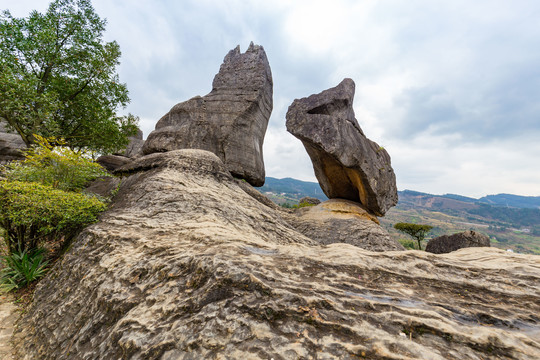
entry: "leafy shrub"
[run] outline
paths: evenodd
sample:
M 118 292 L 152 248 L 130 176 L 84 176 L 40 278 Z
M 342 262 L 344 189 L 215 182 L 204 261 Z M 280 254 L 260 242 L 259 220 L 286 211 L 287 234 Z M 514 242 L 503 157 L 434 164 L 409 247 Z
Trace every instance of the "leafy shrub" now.
M 44 241 L 55 241 L 63 239 L 64 243 L 68 242 L 85 226 L 96 221 L 99 213 L 105 210 L 106 204 L 102 201 L 94 197 L 80 193 L 62 191 L 49 186 L 36 183 L 0 180 L 0 225 L 5 231 L 4 238 L 10 254 L 16 252 L 33 251 Z
M 404 223 L 400 222 L 395 224 L 394 228 L 410 236 L 416 240 L 418 245 L 418 250 L 422 250 L 421 242 L 423 241 L 425 237 L 433 228 L 433 227 L 429 225 L 425 225 L 409 223 Z
M 414 241 L 413 240 L 403 239 L 399 239 L 398 241 L 401 245 L 407 249 L 412 250 L 418 249 L 417 248 L 417 246 L 416 246 Z
M 78 153 L 67 147 L 63 146 L 63 141 L 51 138 L 47 139 L 35 134 L 36 145 L 26 151 L 25 161 L 11 163 L 6 170 L 5 175 L 8 180 L 19 181 L 36 182 L 66 191 L 81 191 L 87 183 L 97 178 L 104 176 L 109 176 L 105 169 L 88 157 L 83 153 Z
M 45 250 L 42 248 L 31 251 L 13 252 L 11 254 L 0 256 L 4 266 L 0 273 L 0 290 L 9 291 L 18 289 L 24 287 L 30 283 L 42 277 L 45 273 L 48 262 L 44 260 L 44 256 Z

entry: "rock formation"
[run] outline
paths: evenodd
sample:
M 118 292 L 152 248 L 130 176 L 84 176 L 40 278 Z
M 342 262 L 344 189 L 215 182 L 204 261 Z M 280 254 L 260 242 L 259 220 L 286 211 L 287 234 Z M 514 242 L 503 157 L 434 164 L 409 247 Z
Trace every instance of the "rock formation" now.
M 344 243 L 353 245 L 371 251 L 392 251 L 405 250 L 401 244 L 394 240 L 392 240 L 386 230 L 381 227 L 377 218 L 369 213 L 357 203 L 348 200 L 338 199 L 331 199 L 316 206 L 309 206 L 298 209 L 295 213 L 296 217 L 291 219 L 290 222 L 299 232 L 323 245 L 335 243 Z
M 466 231 L 464 232 L 458 233 L 451 235 L 444 235 L 431 239 L 428 243 L 425 250 L 428 252 L 437 254 L 448 253 L 455 251 L 462 248 L 473 247 L 490 247 L 490 240 L 488 236 L 474 231 Z
M 100 156 L 96 161 L 98 163 L 110 172 L 113 172 L 117 169 L 125 165 L 130 162 L 135 158 L 142 156 L 142 148 L 145 142 L 143 139 L 143 132 L 139 128 L 137 134 L 128 138 L 129 142 L 126 148 L 122 151 L 117 153 L 105 155 Z
M 131 162 L 133 160 L 129 158 L 121 155 L 103 155 L 96 159 L 96 162 L 110 172 L 112 172 L 121 167 Z
M 345 79 L 337 86 L 314 95 L 294 101 L 286 114 L 288 131 L 301 140 L 313 163 L 315 174 L 324 193 L 330 198 L 342 198 L 361 203 L 371 212 L 378 216 L 384 215 L 388 209 L 397 204 L 397 190 L 395 178 L 388 153 L 381 147 L 366 137 L 358 124 L 353 111 L 354 83 L 351 79 Z
M 202 150 L 179 150 L 145 156 L 119 170 L 126 176 L 110 209 L 95 223 L 83 231 L 62 260 L 58 262 L 36 289 L 33 303 L 22 316 L 14 340 L 18 359 L 293 359 L 504 359 L 535 359 L 540 351 L 540 257 L 508 253 L 495 249 L 464 249 L 450 254 L 436 255 L 420 251 L 370 252 L 348 244 L 321 245 L 296 231 L 282 216 L 281 212 L 264 205 L 243 191 L 218 156 Z
M 272 108 L 272 93 L 273 85 L 270 67 L 263 47 L 251 44 L 243 55 L 238 47 L 227 54 L 218 74 L 214 78 L 212 91 L 204 97 L 198 96 L 176 105 L 158 121 L 155 129 L 148 137 L 143 148 L 145 154 L 181 149 L 191 148 L 211 151 L 219 157 L 234 176 L 244 179 L 254 186 L 264 185 L 265 173 L 262 150 L 264 138 Z
M 26 145 L 20 136 L 16 133 L 8 131 L 6 121 L 2 118 L 0 118 L 0 164 L 4 164 L 10 161 L 15 160 L 20 160 L 24 159 L 24 154 L 20 151 L 27 149 Z
M 120 154 L 115 154 L 117 155 L 121 155 L 130 158 L 134 158 L 138 157 L 142 155 L 142 149 L 144 145 L 145 141 L 143 139 L 143 134 L 142 130 L 138 129 L 137 135 L 129 137 L 130 142 L 129 143 L 124 152 Z
M 304 205 L 302 204 L 311 205 L 317 205 L 321 203 L 321 200 L 317 198 L 306 196 L 299 200 L 299 205 Z

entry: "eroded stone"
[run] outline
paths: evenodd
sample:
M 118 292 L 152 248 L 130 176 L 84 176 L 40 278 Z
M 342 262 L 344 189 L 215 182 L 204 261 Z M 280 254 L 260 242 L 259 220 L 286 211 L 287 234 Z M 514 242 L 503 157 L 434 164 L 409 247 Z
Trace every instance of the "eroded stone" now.
M 365 136 L 354 115 L 353 104 L 355 85 L 351 79 L 345 79 L 337 86 L 306 98 L 294 100 L 287 112 L 287 130 L 296 137 L 301 140 L 312 161 L 315 173 L 321 187 L 328 198 L 340 198 L 359 202 L 378 217 L 384 215 L 389 208 L 396 205 L 398 200 L 396 182 L 389 155 L 386 150 Z
M 263 47 L 251 43 L 247 51 L 241 54 L 239 46 L 230 51 L 226 56 L 218 74 L 214 78 L 212 92 L 202 97 L 198 96 L 176 105 L 164 116 L 159 120 L 154 131 L 148 137 L 142 149 L 145 154 L 181 149 L 191 148 L 211 151 L 219 157 L 234 176 L 244 179 L 254 186 L 263 186 L 265 177 L 263 154 L 263 141 L 272 109 L 273 99 L 272 91 L 273 85 L 270 67 Z

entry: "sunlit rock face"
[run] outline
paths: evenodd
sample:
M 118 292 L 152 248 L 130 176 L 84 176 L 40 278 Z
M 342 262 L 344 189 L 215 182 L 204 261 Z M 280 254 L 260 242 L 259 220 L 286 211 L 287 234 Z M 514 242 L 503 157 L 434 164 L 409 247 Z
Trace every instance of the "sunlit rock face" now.
M 263 142 L 273 105 L 273 85 L 270 67 L 263 47 L 252 43 L 247 51 L 241 54 L 239 46 L 230 51 L 226 56 L 218 74 L 214 77 L 212 92 L 202 97 L 198 96 L 176 105 L 157 122 L 155 130 L 148 136 L 143 148 L 144 154 L 190 148 L 206 150 L 214 153 L 222 160 L 229 171 L 236 177 L 244 179 L 254 186 L 263 186 L 265 177 L 263 154 Z
M 118 170 L 124 175 L 118 194 L 101 220 L 83 231 L 61 261 L 57 262 L 36 290 L 33 303 L 22 316 L 15 337 L 17 359 L 164 359 L 466 359 L 536 359 L 540 351 L 540 257 L 507 253 L 493 248 L 467 248 L 443 256 L 417 251 L 371 252 L 349 244 L 337 243 L 322 245 L 297 231 L 287 219 L 292 215 L 262 203 L 242 189 L 216 154 L 200 150 L 178 150 L 148 155 L 138 159 Z
M 338 86 L 305 98 L 294 100 L 286 115 L 287 130 L 302 142 L 311 159 L 316 176 L 322 189 L 328 198 L 340 198 L 359 202 L 371 212 L 378 216 L 384 215 L 389 208 L 396 205 L 398 199 L 395 175 L 387 151 L 365 136 L 354 115 L 353 104 L 355 85 L 352 79 L 344 79 Z
M 294 212 L 294 216 L 290 217 L 290 222 L 298 231 L 321 244 L 344 243 L 350 244 L 371 251 L 393 251 L 404 250 L 403 246 L 396 241 L 391 239 L 387 231 L 380 226 L 378 219 L 367 211 L 358 203 L 347 200 L 339 199 L 331 199 L 317 205 L 303 207 Z

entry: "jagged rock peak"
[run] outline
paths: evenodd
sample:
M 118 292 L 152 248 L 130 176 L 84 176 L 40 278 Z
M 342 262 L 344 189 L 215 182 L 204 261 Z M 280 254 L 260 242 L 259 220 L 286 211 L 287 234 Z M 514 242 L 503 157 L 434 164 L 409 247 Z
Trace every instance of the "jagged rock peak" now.
M 273 86 L 271 70 L 263 47 L 252 43 L 244 54 L 238 46 L 226 55 L 218 73 L 214 78 L 212 92 L 202 97 L 198 96 L 176 105 L 157 122 L 155 130 L 149 135 L 143 147 L 143 154 L 190 148 L 211 151 L 219 157 L 234 176 L 244 179 L 254 186 L 263 186 L 265 177 L 263 154 L 263 142 L 273 105 Z
M 356 119 L 353 108 L 355 85 L 353 80 L 346 78 L 338 86 L 308 97 L 295 100 L 290 106 L 286 115 L 288 131 L 301 140 L 312 161 L 315 173 L 321 187 L 328 198 L 341 198 L 361 203 L 368 210 L 378 216 L 384 215 L 388 209 L 397 204 L 397 191 L 395 175 L 391 166 L 390 157 L 386 150 L 365 136 Z

